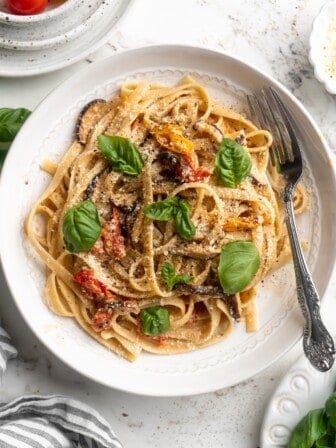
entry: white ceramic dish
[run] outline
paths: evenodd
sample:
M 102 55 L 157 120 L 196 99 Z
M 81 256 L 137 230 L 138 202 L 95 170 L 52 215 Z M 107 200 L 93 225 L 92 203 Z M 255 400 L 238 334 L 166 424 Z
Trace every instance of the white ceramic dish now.
M 62 4 L 57 4 L 57 2 L 53 2 L 49 3 L 45 11 L 41 13 L 33 15 L 18 15 L 10 13 L 7 8 L 5 4 L 5 0 L 0 0 L 0 22 L 12 26 L 17 26 L 17 27 L 31 23 L 35 24 L 39 22 L 43 22 L 54 19 L 58 16 L 63 14 L 68 11 L 74 8 L 78 0 L 65 0 Z
M 294 97 L 272 78 L 230 56 L 205 49 L 179 46 L 159 46 L 139 49 L 119 54 L 94 64 L 71 78 L 49 95 L 30 117 L 15 140 L 2 172 L 0 191 L 0 201 L 5 212 L 0 219 L 0 235 L 6 235 L 0 241 L 0 251 L 4 270 L 15 301 L 31 329 L 49 349 L 70 366 L 92 379 L 111 387 L 146 395 L 168 396 L 197 394 L 214 390 L 235 384 L 257 373 L 283 354 L 301 337 L 302 324 L 296 303 L 293 273 L 290 265 L 269 277 L 257 294 L 261 329 L 255 333 L 246 333 L 242 325 L 238 325 L 230 338 L 218 344 L 194 352 L 170 356 L 157 356 L 144 354 L 133 364 L 109 352 L 88 336 L 72 320 L 58 317 L 48 310 L 42 299 L 45 279 L 43 267 L 25 239 L 22 227 L 23 221 L 32 203 L 50 181 L 49 176 L 40 171 L 39 165 L 44 158 L 59 159 L 73 139 L 74 124 L 81 108 L 91 99 L 112 96 L 126 79 L 144 79 L 172 84 L 176 82 L 185 74 L 195 74 L 215 98 L 241 111 L 246 106 L 245 93 L 273 84 L 301 125 L 297 132 L 306 151 L 305 179 L 310 192 L 310 209 L 299 223 L 302 237 L 311 243 L 306 259 L 312 269 L 320 294 L 324 294 L 335 260 L 336 248 L 330 246 L 328 236 L 334 217 L 328 206 L 331 194 L 336 192 L 335 177 L 330 165 L 330 155 L 323 139 L 311 118 Z M 12 197 L 14 190 L 16 195 L 15 202 Z
M 308 411 L 319 408 L 324 407 L 325 402 L 334 390 L 336 383 L 336 363 L 330 371 L 323 373 L 316 371 L 304 357 L 301 357 L 292 367 L 284 377 L 274 393 L 270 401 L 266 410 L 261 430 L 260 444 L 261 448 L 286 448 L 292 431 L 300 420 L 305 416 Z
M 312 30 L 310 37 L 310 44 L 309 59 L 314 68 L 315 77 L 322 83 L 323 83 L 327 91 L 332 94 L 336 94 L 336 0 L 326 2 L 317 17 L 314 19 Z
M 25 26 L 20 22 L 20 27 L 14 26 L 10 23 L 0 24 L 0 47 L 7 49 L 31 51 L 41 50 L 53 47 L 59 47 L 77 38 L 84 33 L 91 33 L 93 28 L 99 27 L 105 16 L 108 16 L 115 7 L 115 0 L 82 0 L 73 4 L 71 10 L 65 9 L 60 15 L 49 17 L 42 21 L 26 22 Z M 30 16 L 34 18 L 37 16 Z
M 0 23 L 0 76 L 16 77 L 29 76 L 53 71 L 64 67 L 84 58 L 110 39 L 115 31 L 115 27 L 124 17 L 126 12 L 133 0 L 87 0 L 77 1 L 75 6 L 71 12 L 64 8 L 64 14 L 58 15 L 45 23 L 43 22 L 31 25 L 25 25 L 21 27 L 12 26 Z

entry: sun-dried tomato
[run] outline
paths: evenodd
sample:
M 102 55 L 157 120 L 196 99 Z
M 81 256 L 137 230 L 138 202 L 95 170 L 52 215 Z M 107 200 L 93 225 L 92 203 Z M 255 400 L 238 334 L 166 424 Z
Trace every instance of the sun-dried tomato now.
M 166 342 L 168 340 L 168 336 L 166 335 L 160 335 L 158 336 L 152 337 L 152 339 L 153 339 L 157 342 L 159 346 L 163 346 Z
M 83 294 L 89 299 L 97 301 L 110 301 L 115 299 L 116 297 L 112 292 L 108 290 L 107 286 L 105 284 L 94 277 L 93 271 L 87 269 L 83 269 L 75 274 L 73 278 L 75 282 L 80 283 Z
M 105 251 L 108 255 L 115 257 L 117 259 L 123 259 L 126 255 L 125 240 L 122 234 L 121 225 L 120 212 L 117 207 L 113 207 L 111 219 L 105 223 L 102 233 L 102 237 Z
M 186 173 L 186 178 L 185 182 L 201 182 L 208 178 L 211 174 L 211 171 L 207 168 L 202 166 L 195 169 L 193 161 L 190 155 L 186 154 L 183 157 L 183 158 L 186 164 L 189 169 Z
M 211 175 L 211 171 L 205 167 L 201 167 L 195 168 L 193 162 L 192 158 L 189 154 L 185 154 L 178 156 L 171 153 L 167 151 L 164 151 L 159 154 L 158 159 L 161 163 L 163 167 L 167 170 L 169 175 L 175 179 L 181 182 L 200 182 L 205 180 Z
M 99 308 L 96 312 L 92 319 L 92 326 L 95 331 L 99 332 L 104 330 L 110 327 L 112 319 L 112 315 L 111 310 L 103 308 Z

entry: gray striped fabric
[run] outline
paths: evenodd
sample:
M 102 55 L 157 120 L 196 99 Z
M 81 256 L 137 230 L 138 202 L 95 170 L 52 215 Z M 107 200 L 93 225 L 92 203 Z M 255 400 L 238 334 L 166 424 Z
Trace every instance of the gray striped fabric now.
M 20 397 L 9 403 L 0 405 L 0 448 L 122 448 L 121 443 L 112 430 L 108 422 L 96 411 L 82 402 L 61 395 L 41 396 L 32 395 Z M 16 356 L 17 352 L 11 344 L 8 334 L 0 327 L 0 378 L 4 372 L 8 360 Z
M 13 346 L 9 337 L 5 330 L 0 326 L 0 378 L 2 378 L 2 376 L 6 369 L 8 360 L 16 357 L 17 355 L 17 351 Z

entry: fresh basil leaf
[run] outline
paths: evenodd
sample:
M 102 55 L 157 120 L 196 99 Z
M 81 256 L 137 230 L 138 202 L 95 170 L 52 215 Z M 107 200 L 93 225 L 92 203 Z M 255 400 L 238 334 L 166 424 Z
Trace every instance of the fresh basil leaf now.
M 27 119 L 31 112 L 24 108 L 19 108 L 15 109 L 9 108 L 0 108 L 0 142 L 12 142 L 14 139 L 17 133 L 25 121 Z
M 142 170 L 144 163 L 142 156 L 137 147 L 130 139 L 118 136 L 102 135 L 98 135 L 98 146 L 103 155 L 110 163 L 113 170 L 116 171 L 135 176 L 139 174 Z
M 24 108 L 13 109 L 11 108 L 0 108 L 0 169 L 1 169 L 10 146 L 20 128 L 31 112 Z
M 243 290 L 250 282 L 260 267 L 260 257 L 257 249 L 253 242 L 239 241 L 234 241 L 225 245 L 221 252 L 218 270 L 219 279 L 224 293 L 233 294 Z
M 225 137 L 220 144 L 215 160 L 215 171 L 217 175 L 221 180 L 226 188 L 234 188 L 248 176 L 251 170 L 252 164 L 251 158 L 245 149 L 235 141 Z
M 191 275 L 187 274 L 180 274 L 175 277 L 174 285 L 186 284 L 190 283 L 193 279 L 193 277 Z
M 166 262 L 166 263 L 163 264 L 161 271 L 161 276 L 164 281 L 167 285 L 168 286 L 168 290 L 171 291 L 172 290 L 174 286 L 175 272 L 175 267 L 171 264 Z
M 189 212 L 182 208 L 180 208 L 177 212 L 175 218 L 176 228 L 177 232 L 183 239 L 188 240 L 192 239 L 196 232 L 196 230 L 195 226 L 192 222 L 189 215 Z
M 66 213 L 63 220 L 63 235 L 65 246 L 69 252 L 75 253 L 91 249 L 99 237 L 102 229 L 96 207 L 91 200 L 86 200 L 79 204 L 70 208 Z
M 183 213 L 184 214 L 189 215 L 191 210 L 191 205 L 186 201 L 188 200 L 183 199 L 179 199 L 178 205 L 181 210 Z
M 334 437 L 330 435 L 326 434 L 325 434 L 315 442 L 315 448 L 332 448 L 335 446 L 334 443 Z
M 190 218 L 191 205 L 184 199 L 179 199 L 179 209 L 176 214 L 175 221 L 176 219 L 176 228 L 179 235 L 186 240 L 190 240 L 196 233 L 196 229 Z
M 5 150 L 3 151 L 8 151 L 9 147 L 10 149 L 11 143 L 12 142 L 0 142 L 0 151 Z
M 309 412 L 298 424 L 295 428 L 292 433 L 289 441 L 288 448 L 309 448 L 313 447 L 315 443 L 325 435 L 327 431 L 327 420 L 325 412 L 323 408 L 321 409 L 316 409 Z
M 185 274 L 175 275 L 175 268 L 171 263 L 165 262 L 162 267 L 161 272 L 162 279 L 164 280 L 168 287 L 168 290 L 171 291 L 174 287 L 175 285 L 180 284 L 188 284 L 193 278 L 189 274 Z
M 171 197 L 173 198 L 168 198 L 164 200 L 153 203 L 147 206 L 144 210 L 145 216 L 153 220 L 163 221 L 167 221 L 171 219 L 175 216 L 177 207 L 178 207 L 179 201 L 177 197 Z
M 147 206 L 144 211 L 145 215 L 149 218 L 154 220 L 165 221 L 175 218 L 176 230 L 179 235 L 186 240 L 190 240 L 196 233 L 196 229 L 190 218 L 190 214 L 191 206 L 186 200 L 176 197 L 172 197 L 164 200 L 153 203 Z
M 7 151 L 2 149 L 0 149 L 0 169 L 1 169 L 5 159 L 6 155 L 7 155 Z
M 332 427 L 335 429 L 336 429 L 336 392 L 334 392 L 325 403 L 326 414 Z
M 141 310 L 140 315 L 142 332 L 146 334 L 152 336 L 157 336 L 168 331 L 170 327 L 170 322 L 169 313 L 167 309 L 163 307 L 157 306 L 152 306 L 154 307 L 149 307 Z

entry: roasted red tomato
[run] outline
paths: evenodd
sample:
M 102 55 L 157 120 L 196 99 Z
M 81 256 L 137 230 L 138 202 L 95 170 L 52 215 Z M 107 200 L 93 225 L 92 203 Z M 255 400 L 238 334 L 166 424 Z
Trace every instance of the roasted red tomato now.
M 95 331 L 99 332 L 104 330 L 110 327 L 112 319 L 112 315 L 111 310 L 106 309 L 102 308 L 99 308 L 96 312 L 92 320 L 92 326 Z
M 121 259 L 126 256 L 125 241 L 124 237 L 122 235 L 121 230 L 120 213 L 118 208 L 114 207 L 112 213 L 111 220 L 105 223 L 102 233 L 102 237 L 104 244 L 104 249 L 108 255 L 113 256 L 117 259 Z
M 73 278 L 78 283 L 82 286 L 82 291 L 87 298 L 92 300 L 103 301 L 109 302 L 114 300 L 115 296 L 112 292 L 108 290 L 106 285 L 94 277 L 93 271 L 87 269 L 83 269 L 75 274 Z
M 31 15 L 41 13 L 46 7 L 48 3 L 48 0 L 6 0 L 6 4 L 10 12 L 14 14 L 21 15 Z

